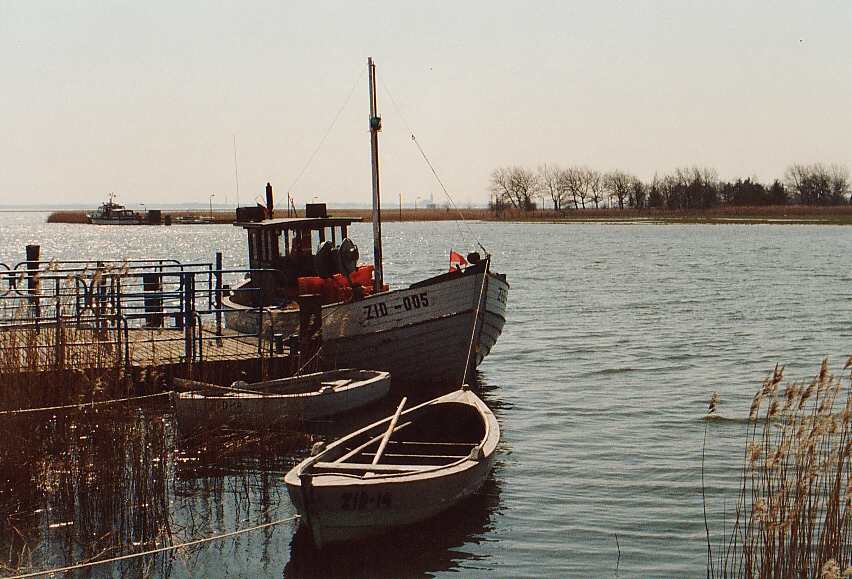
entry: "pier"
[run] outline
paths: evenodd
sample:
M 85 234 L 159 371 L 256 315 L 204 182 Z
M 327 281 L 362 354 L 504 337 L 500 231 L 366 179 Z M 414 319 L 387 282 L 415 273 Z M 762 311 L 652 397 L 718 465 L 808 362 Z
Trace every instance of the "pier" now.
M 226 383 L 240 378 L 259 379 L 292 374 L 302 366 L 289 337 L 274 333 L 263 319 L 270 314 L 263 306 L 249 312 L 258 316 L 257 333 L 238 332 L 227 328 L 228 311 L 221 303 L 233 284 L 258 270 L 223 268 L 221 252 L 210 262 L 186 263 L 165 259 L 59 261 L 42 259 L 39 246 L 31 245 L 26 247 L 26 259 L 16 264 L 0 263 L 0 410 L 23 408 L 29 403 L 58 403 L 69 397 L 95 398 L 95 391 L 86 393 L 86 386 L 99 379 L 98 397 L 106 398 L 136 393 L 161 391 L 174 376 Z M 245 291 L 263 292 L 263 287 Z M 265 303 L 261 295 L 256 303 Z

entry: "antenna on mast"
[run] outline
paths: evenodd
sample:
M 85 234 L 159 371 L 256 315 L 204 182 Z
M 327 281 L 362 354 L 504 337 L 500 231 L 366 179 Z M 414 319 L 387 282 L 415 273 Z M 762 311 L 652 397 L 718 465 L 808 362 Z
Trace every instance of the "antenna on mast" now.
M 371 57 L 368 57 L 368 67 L 370 110 L 370 116 L 369 121 L 371 140 L 372 182 L 372 215 L 374 246 L 374 292 L 382 292 L 383 282 L 381 227 L 380 189 L 379 178 L 378 143 L 378 133 L 381 129 L 381 119 L 377 114 L 375 66 Z

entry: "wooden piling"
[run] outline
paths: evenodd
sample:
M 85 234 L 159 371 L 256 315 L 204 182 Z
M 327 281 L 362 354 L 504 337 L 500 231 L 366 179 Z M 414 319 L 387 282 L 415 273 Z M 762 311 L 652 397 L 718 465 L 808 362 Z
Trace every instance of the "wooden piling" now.
M 299 368 L 303 370 L 311 363 L 318 368 L 318 353 L 322 346 L 322 296 L 315 294 L 298 296 L 300 318 L 299 341 Z
M 146 315 L 145 324 L 146 328 L 159 328 L 163 326 L 163 306 L 162 283 L 162 274 L 156 272 L 143 274 L 144 307 Z

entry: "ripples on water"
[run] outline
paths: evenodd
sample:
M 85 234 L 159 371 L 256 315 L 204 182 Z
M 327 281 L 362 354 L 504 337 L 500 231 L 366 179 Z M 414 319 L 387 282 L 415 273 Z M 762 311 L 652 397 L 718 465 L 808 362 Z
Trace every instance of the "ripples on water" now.
M 745 426 L 738 420 L 703 421 L 707 400 L 714 389 L 721 393 L 720 414 L 744 417 L 754 390 L 777 362 L 787 365 L 786 378 L 809 379 L 827 354 L 838 367 L 849 353 L 847 256 L 852 252 L 850 229 L 832 226 L 755 225 L 495 224 L 471 223 L 470 227 L 494 256 L 494 269 L 507 273 L 511 286 L 508 321 L 501 339 L 478 373 L 486 401 L 494 408 L 504 431 L 497 467 L 482 494 L 459 510 L 420 528 L 316 556 L 305 537 L 290 527 L 203 547 L 167 567 L 172 575 L 208 574 L 308 576 L 340 571 L 361 575 L 439 575 L 459 570 L 468 575 L 563 576 L 619 575 L 704 576 L 705 549 L 700 477 L 703 436 L 707 427 L 705 474 L 712 529 L 721 531 L 723 507 L 733 508 Z M 21 261 L 25 243 L 39 241 L 45 257 L 175 256 L 186 261 L 212 261 L 215 250 L 223 250 L 227 266 L 244 266 L 245 244 L 241 230 L 226 226 L 176 226 L 169 228 L 106 228 L 42 224 L 43 216 L 0 216 L 0 262 Z M 447 268 L 449 249 L 473 250 L 472 239 L 455 223 L 385 223 L 386 276 L 391 284 L 405 284 Z M 292 513 L 282 481 L 272 476 L 265 490 L 252 487 L 238 509 L 233 494 L 210 492 L 239 484 L 236 477 L 183 485 L 184 493 L 172 499 L 176 520 L 187 517 L 186 501 L 194 505 L 193 516 L 208 516 L 211 530 L 225 531 L 257 521 L 264 501 L 276 507 L 272 518 Z M 367 223 L 351 228 L 363 256 L 372 255 Z

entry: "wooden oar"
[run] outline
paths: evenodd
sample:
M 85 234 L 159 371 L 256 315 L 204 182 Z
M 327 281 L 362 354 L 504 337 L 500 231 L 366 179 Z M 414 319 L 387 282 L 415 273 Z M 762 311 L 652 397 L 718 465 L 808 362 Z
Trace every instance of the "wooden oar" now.
M 342 463 L 357 455 L 367 448 L 379 441 L 384 436 L 384 432 L 383 434 L 370 439 L 357 447 L 351 450 L 339 458 L 333 461 L 335 463 Z M 407 421 L 393 430 L 397 432 L 413 424 L 413 421 Z
M 403 397 L 389 425 L 389 426 L 382 439 L 378 450 L 371 463 L 374 465 L 378 463 L 393 432 L 403 408 L 407 400 L 407 397 Z
M 210 389 L 219 390 L 236 393 L 258 395 L 264 395 L 264 393 L 252 390 L 233 388 L 197 381 L 178 378 L 174 378 L 173 381 L 175 387 L 187 391 L 202 389 Z

